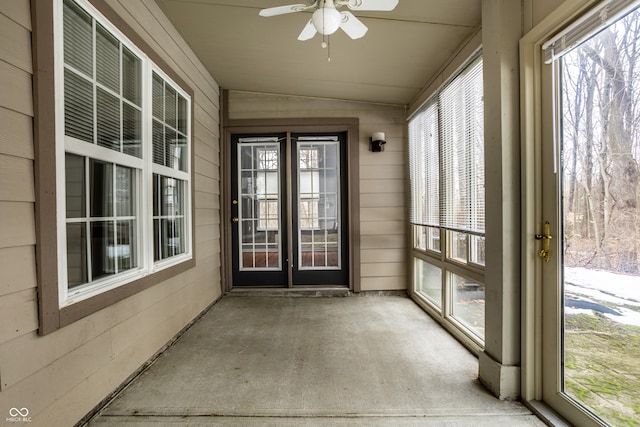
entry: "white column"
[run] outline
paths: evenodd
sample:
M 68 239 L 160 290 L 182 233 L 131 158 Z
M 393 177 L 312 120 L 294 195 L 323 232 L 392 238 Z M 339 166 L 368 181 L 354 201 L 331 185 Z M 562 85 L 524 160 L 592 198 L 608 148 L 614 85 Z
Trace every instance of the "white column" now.
M 518 42 L 522 33 L 522 21 L 521 0 L 482 0 L 482 27 L 485 117 L 486 225 L 486 268 L 485 273 L 486 297 L 485 349 L 479 356 L 479 378 L 496 396 L 504 399 L 516 399 L 520 394 L 520 197 L 519 61 L 518 52 Z

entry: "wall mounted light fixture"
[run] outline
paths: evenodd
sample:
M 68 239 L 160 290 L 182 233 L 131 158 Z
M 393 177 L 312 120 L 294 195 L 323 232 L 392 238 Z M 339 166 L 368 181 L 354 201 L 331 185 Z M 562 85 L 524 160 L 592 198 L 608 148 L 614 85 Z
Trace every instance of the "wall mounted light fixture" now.
M 370 140 L 370 150 L 373 152 L 379 152 L 384 151 L 384 144 L 386 144 L 385 133 L 383 132 L 374 132 L 371 137 Z

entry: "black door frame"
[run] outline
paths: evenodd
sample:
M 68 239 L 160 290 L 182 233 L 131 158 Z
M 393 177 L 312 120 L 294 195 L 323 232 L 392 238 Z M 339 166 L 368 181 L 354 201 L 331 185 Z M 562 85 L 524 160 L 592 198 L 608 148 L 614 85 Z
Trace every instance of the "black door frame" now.
M 230 165 L 231 197 L 230 214 L 232 218 L 231 237 L 232 282 L 233 286 L 278 287 L 325 286 L 337 286 L 346 287 L 349 283 L 349 240 L 347 175 L 346 132 L 262 133 L 232 133 L 230 143 L 231 161 Z M 298 236 L 300 231 L 297 200 L 299 163 L 298 154 L 298 141 L 304 141 L 305 137 L 336 138 L 339 150 L 338 159 L 340 206 L 340 216 L 336 219 L 340 225 L 339 229 L 340 245 L 339 269 L 300 269 L 302 261 L 298 256 L 299 248 Z M 240 270 L 240 230 L 245 227 L 249 227 L 249 233 L 260 233 L 254 220 L 244 221 L 245 214 L 240 214 L 240 208 L 245 211 L 249 208 L 249 217 L 253 217 L 255 209 L 254 200 L 250 202 L 239 194 L 240 185 L 239 176 L 240 147 L 258 143 L 278 146 L 278 159 L 280 206 L 279 218 L 281 227 L 279 231 L 280 253 L 278 259 L 282 269 L 276 270 L 267 269 L 252 271 Z
M 341 210 L 338 220 L 341 225 L 340 230 L 341 248 L 340 261 L 342 268 L 338 270 L 301 270 L 299 266 L 301 262 L 298 256 L 300 243 L 296 237 L 290 234 L 291 252 L 296 262 L 292 269 L 292 281 L 295 286 L 313 285 L 327 283 L 345 286 L 350 282 L 348 274 L 349 266 L 348 260 L 350 247 L 349 242 L 349 233 L 348 212 L 347 208 L 348 204 L 347 176 L 343 176 L 346 171 L 348 173 L 346 153 L 346 132 L 331 132 L 327 134 L 318 132 L 312 133 L 291 133 L 291 142 L 289 158 L 297 163 L 290 166 L 291 180 L 291 186 L 290 201 L 298 193 L 297 182 L 297 175 L 299 163 L 297 156 L 297 142 L 303 137 L 327 137 L 334 136 L 338 137 L 339 147 L 339 169 L 341 173 L 339 186 Z M 298 233 L 300 227 L 298 223 L 299 218 L 298 203 L 292 203 L 290 210 L 293 227 L 292 233 Z
M 221 129 L 222 137 L 221 152 L 222 168 L 225 174 L 221 178 L 221 196 L 220 216 L 223 247 L 221 248 L 222 258 L 222 292 L 229 292 L 233 289 L 232 275 L 231 218 L 231 152 L 230 147 L 232 134 L 241 133 L 313 133 L 346 132 L 347 191 L 347 215 L 349 234 L 348 238 L 349 252 L 348 268 L 349 274 L 349 281 L 348 288 L 356 293 L 361 291 L 360 258 L 360 226 L 359 151 L 360 139 L 358 118 L 303 118 L 281 119 L 229 119 L 227 115 L 228 109 L 228 91 L 223 91 L 221 95 L 222 114 Z M 292 283 L 290 277 L 288 283 Z
M 231 196 L 232 200 L 229 206 L 232 224 L 231 231 L 231 252 L 232 276 L 236 275 L 235 285 L 247 285 L 258 283 L 262 286 L 273 286 L 282 287 L 287 285 L 290 281 L 287 272 L 290 266 L 287 254 L 288 252 L 290 235 L 287 225 L 289 221 L 287 217 L 288 209 L 287 199 L 282 197 L 282 203 L 280 207 L 279 217 L 283 228 L 279 234 L 280 244 L 280 251 L 279 262 L 282 270 L 241 271 L 239 267 L 239 244 L 239 228 L 246 226 L 253 226 L 255 234 L 257 226 L 255 223 L 244 224 L 235 222 L 238 217 L 244 217 L 239 211 L 241 206 L 246 209 L 237 193 L 239 186 L 237 166 L 239 147 L 243 144 L 238 141 L 244 138 L 256 139 L 265 138 L 276 138 L 276 141 L 268 141 L 278 145 L 280 164 L 285 157 L 288 135 L 281 133 L 239 134 L 233 133 L 231 137 L 230 151 L 232 164 L 230 166 Z M 279 182 L 280 195 L 286 197 L 286 188 L 287 178 L 285 170 L 287 166 L 277 165 L 280 171 Z M 256 208 L 255 203 L 249 210 L 254 211 Z

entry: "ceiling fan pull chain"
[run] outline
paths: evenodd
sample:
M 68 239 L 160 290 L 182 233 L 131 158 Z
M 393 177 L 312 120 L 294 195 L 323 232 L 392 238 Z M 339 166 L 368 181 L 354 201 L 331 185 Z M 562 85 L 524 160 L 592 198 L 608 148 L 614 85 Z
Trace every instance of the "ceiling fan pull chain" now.
M 328 57 L 328 62 L 332 61 L 331 60 L 330 47 L 330 35 L 323 35 L 323 40 L 321 44 L 322 48 L 323 48 L 327 49 Z

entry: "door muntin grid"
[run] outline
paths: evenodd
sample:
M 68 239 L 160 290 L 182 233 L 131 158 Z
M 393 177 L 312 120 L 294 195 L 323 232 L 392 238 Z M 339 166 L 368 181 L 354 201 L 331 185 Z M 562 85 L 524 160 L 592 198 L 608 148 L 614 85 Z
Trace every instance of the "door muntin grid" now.
M 239 271 L 282 271 L 282 224 L 281 211 L 282 206 L 281 175 L 281 159 L 280 146 L 278 142 L 269 143 L 261 142 L 244 143 L 240 140 L 238 155 L 238 180 L 239 184 L 238 205 L 238 229 Z
M 298 191 L 296 197 L 297 208 L 298 270 L 340 270 L 342 246 L 341 238 L 340 167 L 340 150 L 337 138 L 328 138 L 321 140 L 314 138 L 310 141 L 305 141 L 302 136 L 297 142 L 296 150 L 297 156 L 296 178 Z

